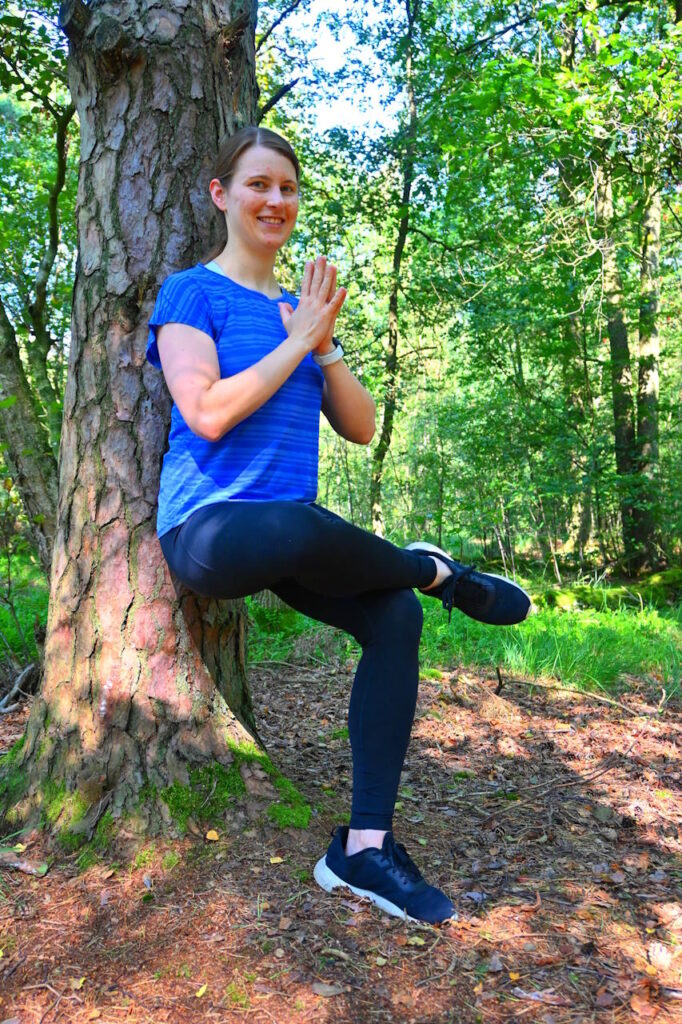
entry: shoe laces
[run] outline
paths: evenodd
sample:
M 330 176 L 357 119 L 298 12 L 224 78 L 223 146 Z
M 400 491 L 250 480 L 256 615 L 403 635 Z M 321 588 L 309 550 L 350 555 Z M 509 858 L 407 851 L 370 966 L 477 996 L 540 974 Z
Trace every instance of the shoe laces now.
M 393 852 L 393 858 L 397 865 L 402 868 L 404 872 L 410 880 L 417 882 L 422 878 L 421 872 L 408 854 L 404 844 L 398 842 L 391 836 L 389 843 L 389 847 Z
M 452 609 L 454 605 L 454 598 L 456 590 L 463 580 L 468 580 L 476 586 L 479 586 L 482 592 L 485 593 L 484 588 L 471 579 L 471 574 L 475 572 L 475 566 L 465 566 L 460 570 L 452 570 L 452 575 L 447 579 L 443 585 L 442 595 L 442 602 L 444 609 L 448 611 L 449 615 L 448 622 L 450 623 Z

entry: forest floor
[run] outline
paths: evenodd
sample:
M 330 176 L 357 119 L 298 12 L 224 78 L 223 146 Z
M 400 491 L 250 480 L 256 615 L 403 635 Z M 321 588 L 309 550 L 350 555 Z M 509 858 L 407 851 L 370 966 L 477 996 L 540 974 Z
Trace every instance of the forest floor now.
M 52 858 L 44 878 L 5 870 L 0 873 L 0 1020 L 29 1024 L 134 1022 L 140 1024 L 244 1021 L 283 1024 L 307 1021 L 483 1024 L 510 1021 L 574 1024 L 579 1022 L 682 1021 L 682 711 L 679 704 L 657 707 L 657 696 L 635 679 L 618 706 L 575 693 L 554 692 L 507 678 L 496 695 L 497 680 L 482 672 L 457 670 L 423 681 L 393 829 L 426 877 L 453 898 L 460 917 L 439 928 L 392 918 L 347 891 L 327 895 L 313 882 L 312 867 L 327 848 L 333 826 L 348 820 L 352 771 L 346 724 L 352 664 L 318 664 L 309 657 L 251 668 L 256 719 L 273 762 L 291 779 L 314 808 L 308 829 L 280 828 L 246 802 L 210 843 L 202 834 L 126 847 L 123 838 L 107 858 L 79 872 L 75 854 L 58 853 L 39 832 L 22 838 L 28 861 Z M 0 751 L 22 735 L 28 708 L 0 717 Z

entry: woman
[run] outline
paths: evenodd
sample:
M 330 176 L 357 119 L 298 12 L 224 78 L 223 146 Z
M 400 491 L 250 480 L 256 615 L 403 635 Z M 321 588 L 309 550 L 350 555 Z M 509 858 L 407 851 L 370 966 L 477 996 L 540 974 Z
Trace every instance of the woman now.
M 157 529 L 165 559 L 179 579 L 196 592 L 222 599 L 237 598 L 268 588 L 298 611 L 351 633 L 363 648 L 348 706 L 353 763 L 353 794 L 350 826 L 336 826 L 328 851 L 315 866 L 315 879 L 326 890 L 345 885 L 392 914 L 435 923 L 448 919 L 455 910 L 446 895 L 426 881 L 392 832 L 392 815 L 416 705 L 422 609 L 414 587 L 481 620 L 503 624 L 522 620 L 530 609 L 527 595 L 513 583 L 463 566 L 435 546 L 420 542 L 402 549 L 355 526 L 316 503 L 320 408 L 336 431 L 350 441 L 367 445 L 375 430 L 375 403 L 344 363 L 342 347 L 333 338 L 335 321 L 347 294 L 336 282 L 336 270 L 322 256 L 306 264 L 299 299 L 279 287 L 274 272 L 276 257 L 295 226 L 299 199 L 299 163 L 288 142 L 269 130 L 249 127 L 222 141 L 209 191 L 227 227 L 227 242 L 214 260 L 171 275 L 162 285 L 150 323 L 147 358 L 162 370 L 173 400 L 171 428 L 161 476 Z

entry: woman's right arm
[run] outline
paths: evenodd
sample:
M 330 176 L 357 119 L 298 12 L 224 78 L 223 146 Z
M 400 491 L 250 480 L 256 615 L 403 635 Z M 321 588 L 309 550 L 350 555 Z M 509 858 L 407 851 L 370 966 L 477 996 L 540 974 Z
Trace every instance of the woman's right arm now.
M 216 441 L 259 408 L 278 390 L 308 353 L 320 345 L 332 327 L 346 295 L 345 288 L 335 292 L 336 269 L 321 258 L 314 264 L 307 263 L 297 309 L 287 320 L 288 337 L 275 349 L 252 366 L 228 378 L 221 378 L 216 347 L 212 338 L 199 329 L 178 323 L 168 323 L 160 327 L 157 334 L 158 350 L 166 383 L 183 419 L 194 433 L 207 440 Z

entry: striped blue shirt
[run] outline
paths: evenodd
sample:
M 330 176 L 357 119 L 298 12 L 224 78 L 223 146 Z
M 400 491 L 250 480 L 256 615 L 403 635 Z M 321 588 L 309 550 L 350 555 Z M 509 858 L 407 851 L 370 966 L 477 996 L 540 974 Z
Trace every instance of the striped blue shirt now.
M 158 500 L 157 529 L 158 537 L 183 522 L 198 508 L 226 500 L 294 500 L 310 503 L 317 499 L 319 424 L 324 374 L 308 353 L 291 375 L 266 402 L 217 441 L 206 441 L 191 431 L 173 402 L 167 452 L 163 459 Z M 221 378 L 232 376 L 258 362 L 287 338 L 277 302 L 287 301 L 295 308 L 299 299 L 286 291 L 277 300 L 234 282 L 215 267 L 200 264 L 169 276 L 162 284 L 149 324 L 146 357 L 153 366 L 161 368 L 156 335 L 158 326 L 171 322 L 190 325 L 210 335 L 216 344 Z

